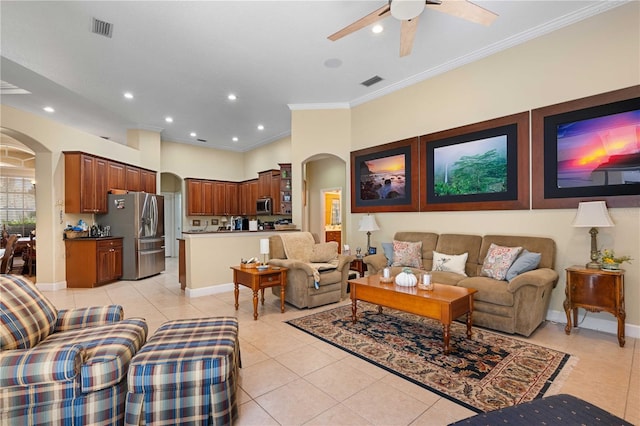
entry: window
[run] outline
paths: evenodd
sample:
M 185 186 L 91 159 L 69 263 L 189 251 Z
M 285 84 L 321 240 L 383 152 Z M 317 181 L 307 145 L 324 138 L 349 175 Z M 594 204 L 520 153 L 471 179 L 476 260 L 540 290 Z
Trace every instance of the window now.
M 19 234 L 26 236 L 35 229 L 36 219 L 36 205 L 35 194 L 36 188 L 32 178 L 24 177 L 0 176 L 0 222 L 3 228 L 7 230 L 10 234 Z

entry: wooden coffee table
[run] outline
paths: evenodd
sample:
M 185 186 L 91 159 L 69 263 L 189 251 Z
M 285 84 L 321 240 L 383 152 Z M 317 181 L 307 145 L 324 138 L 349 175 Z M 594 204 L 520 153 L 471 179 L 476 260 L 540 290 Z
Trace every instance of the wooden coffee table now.
M 383 306 L 419 315 L 440 321 L 444 328 L 444 353 L 448 354 L 450 350 L 450 326 L 453 320 L 466 314 L 467 338 L 471 338 L 473 303 L 473 295 L 478 290 L 440 284 L 434 284 L 434 291 L 421 290 L 417 287 L 408 287 L 398 286 L 394 282 L 386 283 L 380 281 L 380 275 L 373 275 L 348 281 L 351 289 L 350 295 L 352 302 L 352 317 L 354 324 L 357 320 L 357 300 L 377 304 L 380 313 Z
M 239 304 L 239 285 L 241 284 L 252 289 L 253 293 L 254 320 L 258 319 L 258 291 L 261 291 L 261 301 L 264 306 L 264 290 L 269 287 L 280 286 L 281 312 L 284 314 L 286 278 L 288 269 L 283 267 L 274 267 L 270 266 L 265 270 L 259 270 L 256 268 L 246 268 L 239 266 L 232 266 L 234 287 L 235 309 L 238 310 Z

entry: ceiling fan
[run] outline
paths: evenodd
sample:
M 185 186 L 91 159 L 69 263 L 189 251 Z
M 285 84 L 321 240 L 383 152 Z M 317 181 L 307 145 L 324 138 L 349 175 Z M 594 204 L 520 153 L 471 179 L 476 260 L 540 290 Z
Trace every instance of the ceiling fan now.
M 412 49 L 418 22 L 419 15 L 424 11 L 425 7 L 431 8 L 469 21 L 488 26 L 495 20 L 497 14 L 465 0 L 389 0 L 387 4 L 329 36 L 329 40 L 335 41 L 391 15 L 397 19 L 401 20 L 400 57 L 409 55 Z

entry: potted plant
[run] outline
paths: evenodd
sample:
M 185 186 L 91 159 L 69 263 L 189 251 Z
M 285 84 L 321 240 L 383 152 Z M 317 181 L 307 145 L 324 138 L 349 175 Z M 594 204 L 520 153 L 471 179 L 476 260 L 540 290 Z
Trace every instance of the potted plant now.
M 620 264 L 624 262 L 630 262 L 632 260 L 631 257 L 625 255 L 617 257 L 613 249 L 603 249 L 600 253 L 600 260 L 602 265 L 602 269 L 612 270 L 616 270 L 620 269 Z

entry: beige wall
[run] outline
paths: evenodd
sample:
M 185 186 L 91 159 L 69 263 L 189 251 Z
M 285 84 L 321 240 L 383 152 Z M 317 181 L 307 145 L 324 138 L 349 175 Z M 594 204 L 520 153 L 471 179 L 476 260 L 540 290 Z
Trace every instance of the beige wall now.
M 79 150 L 179 176 L 232 180 L 251 179 L 258 171 L 276 167 L 277 162 L 293 162 L 293 221 L 302 224 L 303 211 L 302 198 L 304 164 L 332 154 L 344 161 L 345 173 L 349 175 L 349 155 L 351 151 L 413 136 L 463 125 L 640 83 L 640 2 L 631 2 L 626 5 L 447 73 L 351 109 L 321 110 L 293 110 L 291 136 L 249 153 L 235 153 L 168 142 L 157 143 L 158 137 L 140 132 L 133 138 L 141 150 L 101 139 L 46 119 L 1 105 L 1 127 L 36 152 L 38 234 L 40 251 L 50 253 L 51 261 L 39 259 L 38 281 L 45 284 L 63 283 L 65 275 L 62 230 L 66 221 L 77 221 L 77 216 L 64 214 L 60 224 L 59 211 L 63 209 L 64 193 L 62 150 Z M 585 229 L 570 227 L 574 210 L 521 211 L 375 214 L 381 230 L 372 234 L 372 243 L 377 245 L 392 238 L 394 232 L 401 230 L 425 230 L 448 232 L 528 234 L 550 236 L 558 243 L 557 269 L 561 275 L 560 284 L 553 294 L 551 310 L 561 311 L 564 285 L 563 269 L 568 265 L 585 262 L 588 256 L 589 236 Z M 610 209 L 617 227 L 600 230 L 599 245 L 611 247 L 635 259 L 627 268 L 627 323 L 640 326 L 640 238 L 640 208 Z M 364 246 L 367 237 L 356 229 L 361 215 L 346 214 L 346 240 L 353 246 Z M 350 189 L 345 178 L 343 185 L 347 214 L 349 210 Z M 588 314 L 609 321 L 609 314 Z
M 350 150 L 356 150 L 414 136 L 451 128 L 573 99 L 640 84 L 640 2 L 632 3 L 415 85 L 356 107 L 351 111 Z M 583 228 L 571 228 L 575 210 L 558 210 L 496 211 L 486 212 L 447 212 L 375 214 L 381 230 L 372 234 L 372 245 L 391 240 L 395 231 L 414 230 L 484 234 L 494 233 L 538 235 L 552 237 L 558 245 L 556 268 L 562 278 L 552 297 L 551 310 L 556 314 L 561 313 L 564 296 L 564 267 L 585 263 L 589 256 L 589 233 Z M 628 254 L 634 259 L 640 259 L 640 208 L 609 209 L 616 226 L 600 230 L 599 243 L 600 247 L 614 247 L 618 253 Z M 327 125 L 326 118 L 331 112 L 307 111 L 293 114 L 294 157 L 303 159 L 325 151 L 312 132 Z M 640 285 L 640 260 L 626 265 L 626 290 L 627 324 L 640 325 Z M 366 237 L 356 230 L 361 215 L 353 214 L 347 220 L 347 241 L 353 246 L 366 244 Z M 612 320 L 611 314 L 590 314 L 597 319 Z M 341 118 L 345 115 L 344 111 L 338 109 L 332 113 Z M 342 129 L 344 120 L 337 119 L 338 129 Z
M 344 186 L 347 181 L 346 172 L 346 163 L 342 159 L 332 156 L 308 162 L 306 168 L 306 178 L 308 182 L 308 203 L 307 208 L 309 220 L 308 221 L 309 225 L 307 229 L 311 232 L 318 235 L 320 241 L 324 241 L 325 212 L 323 208 L 325 204 L 322 198 L 323 196 L 322 190 L 335 189 L 339 188 L 343 190 L 342 194 L 344 195 Z M 345 198 L 343 195 L 341 212 L 344 214 L 349 209 L 345 203 Z

